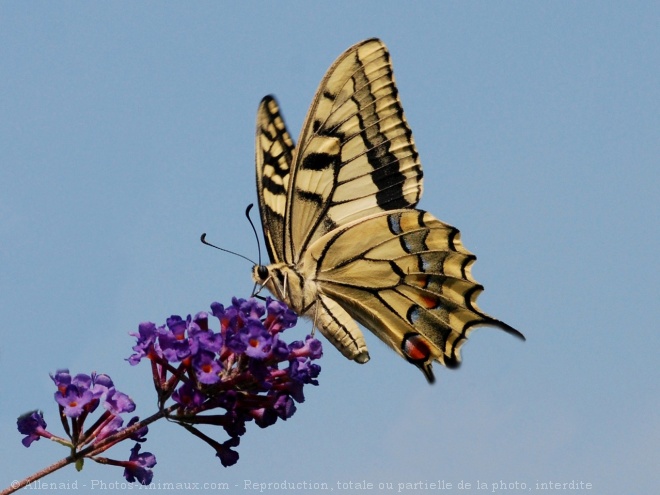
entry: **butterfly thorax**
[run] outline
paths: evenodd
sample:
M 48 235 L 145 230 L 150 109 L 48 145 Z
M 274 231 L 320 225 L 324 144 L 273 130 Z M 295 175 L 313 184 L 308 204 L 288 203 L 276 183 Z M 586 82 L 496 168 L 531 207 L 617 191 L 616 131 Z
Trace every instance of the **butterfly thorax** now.
M 317 299 L 317 285 L 314 281 L 304 277 L 296 268 L 296 267 L 283 262 L 267 265 L 255 265 L 253 269 L 253 279 L 259 284 L 266 287 L 276 298 L 284 302 L 299 315 L 304 315 L 313 316 L 314 306 Z
M 318 329 L 344 356 L 359 363 L 364 363 L 368 361 L 369 357 L 362 333 L 349 315 L 337 302 L 325 295 L 318 281 L 309 271 L 309 257 L 305 257 L 295 265 L 280 262 L 269 265 L 256 265 L 253 269 L 253 279 L 259 284 L 266 287 L 275 297 L 283 301 L 299 315 L 311 318 L 314 322 L 314 328 Z

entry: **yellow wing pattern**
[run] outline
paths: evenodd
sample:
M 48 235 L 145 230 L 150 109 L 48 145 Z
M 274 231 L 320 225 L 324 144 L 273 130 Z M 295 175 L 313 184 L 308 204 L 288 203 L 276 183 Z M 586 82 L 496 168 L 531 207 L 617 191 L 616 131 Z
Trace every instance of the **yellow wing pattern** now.
M 319 291 L 337 301 L 341 307 L 407 360 L 420 367 L 430 381 L 434 381 L 430 365 L 434 359 L 449 367 L 457 367 L 460 362 L 460 348 L 476 325 L 493 325 L 522 338 L 520 333 L 508 325 L 484 313 L 478 308 L 476 300 L 483 287 L 474 280 L 469 270 L 476 257 L 463 247 L 458 230 L 438 220 L 428 213 L 420 210 L 406 209 L 375 214 L 330 232 L 313 245 L 306 254 L 316 267 L 315 279 L 319 286 Z
M 404 115 L 395 84 L 389 53 L 381 40 L 369 39 L 346 50 L 332 65 L 321 82 L 304 123 L 298 144 L 295 148 L 273 96 L 263 99 L 257 117 L 257 186 L 264 233 L 272 265 L 255 267 L 252 276 L 300 314 L 313 318 L 318 329 L 348 358 L 364 364 L 370 358 L 356 320 L 407 360 L 420 368 L 430 382 L 434 381 L 431 364 L 435 361 L 452 368 L 460 363 L 460 348 L 477 325 L 492 325 L 524 339 L 519 331 L 479 310 L 476 300 L 483 287 L 474 280 L 469 270 L 476 257 L 463 247 L 458 230 L 415 208 L 422 194 L 422 171 L 412 134 Z

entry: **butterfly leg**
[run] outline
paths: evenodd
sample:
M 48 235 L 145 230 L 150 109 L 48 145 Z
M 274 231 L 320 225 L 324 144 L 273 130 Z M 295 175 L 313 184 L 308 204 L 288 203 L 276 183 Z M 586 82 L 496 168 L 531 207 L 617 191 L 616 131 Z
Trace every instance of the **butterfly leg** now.
M 313 325 L 311 333 L 312 336 L 314 336 L 317 328 L 318 328 L 319 314 L 319 310 L 320 304 L 316 303 L 318 304 L 315 304 L 314 312 Z
M 283 282 L 282 299 L 283 301 L 287 301 L 288 283 L 288 271 L 284 271 L 283 274 Z

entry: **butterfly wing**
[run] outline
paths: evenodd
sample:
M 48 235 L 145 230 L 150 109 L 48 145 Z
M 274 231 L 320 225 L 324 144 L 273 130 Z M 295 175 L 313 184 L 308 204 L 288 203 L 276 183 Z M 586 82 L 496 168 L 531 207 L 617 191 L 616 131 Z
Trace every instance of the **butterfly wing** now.
M 284 224 L 284 260 L 295 264 L 310 243 L 337 227 L 373 213 L 399 208 L 415 207 L 422 193 L 422 171 L 410 129 L 406 121 L 395 84 L 388 51 L 380 40 L 370 39 L 355 45 L 343 53 L 330 68 L 321 83 L 303 125 L 298 147 L 294 153 Z
M 406 359 L 420 368 L 429 381 L 434 381 L 430 363 L 435 360 L 449 367 L 456 367 L 460 362 L 460 348 L 474 328 L 479 325 L 493 325 L 524 339 L 518 331 L 481 311 L 477 304 L 477 297 L 483 289 L 472 277 L 470 269 L 476 257 L 463 247 L 458 230 L 438 220 L 427 212 L 412 209 L 378 213 L 338 228 L 322 237 L 310 247 L 305 261 L 315 266 L 315 277 L 321 293 L 334 300 L 348 313 Z
M 257 185 L 264 234 L 273 266 L 254 268 L 254 279 L 281 297 L 299 313 L 313 317 L 318 328 L 347 357 L 361 363 L 369 359 L 364 340 L 354 318 L 423 372 L 433 382 L 431 364 L 434 360 L 452 368 L 460 363 L 460 348 L 476 325 L 491 324 L 522 338 L 517 330 L 479 310 L 476 300 L 483 287 L 473 279 L 469 269 L 476 258 L 462 246 L 458 230 L 415 208 L 422 194 L 422 172 L 411 131 L 404 116 L 394 80 L 389 54 L 381 40 L 369 39 L 351 47 L 334 62 L 320 84 L 302 129 L 297 149 L 287 131 L 275 100 L 266 96 L 259 109 L 257 125 Z
M 290 180 L 291 166 L 293 162 L 294 144 L 279 110 L 276 100 L 271 96 L 266 96 L 261 101 L 257 115 L 256 150 L 256 179 L 260 213 L 267 249 L 271 262 L 284 261 L 285 216 Z

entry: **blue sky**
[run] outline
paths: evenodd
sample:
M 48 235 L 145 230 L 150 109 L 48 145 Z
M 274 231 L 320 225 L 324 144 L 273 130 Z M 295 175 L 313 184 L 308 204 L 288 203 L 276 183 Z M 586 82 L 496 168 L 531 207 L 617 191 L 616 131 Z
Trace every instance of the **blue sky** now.
M 254 123 L 257 104 L 265 94 L 276 94 L 292 133 L 296 136 L 318 83 L 333 60 L 351 44 L 371 36 L 383 38 L 390 50 L 400 93 L 425 171 L 425 193 L 419 206 L 461 229 L 464 244 L 479 257 L 472 273 L 486 287 L 480 307 L 526 333 L 525 344 L 491 328 L 477 331 L 463 349 L 464 364 L 457 372 L 436 368 L 438 382 L 430 387 L 419 372 L 367 334 L 372 360 L 364 367 L 348 361 L 326 343 L 320 382 L 292 419 L 263 431 L 250 424 L 235 467 L 222 469 L 207 446 L 171 423 L 154 424 L 146 448 L 157 455 L 155 482 L 226 482 L 241 492 L 245 482 L 291 481 L 344 482 L 401 483 L 429 481 L 488 483 L 589 482 L 597 494 L 650 493 L 657 489 L 660 457 L 658 294 L 660 111 L 660 8 L 656 2 L 345 2 L 319 3 L 31 2 L 0 2 L 0 308 L 5 325 L 0 353 L 0 487 L 65 456 L 64 450 L 44 440 L 25 450 L 15 429 L 15 418 L 27 409 L 42 408 L 52 429 L 58 431 L 50 372 L 65 366 L 73 372 L 107 372 L 138 404 L 138 413 L 147 416 L 156 407 L 147 366 L 132 368 L 125 363 L 138 322 L 207 309 L 210 303 L 251 294 L 250 264 L 200 245 L 199 235 L 254 259 L 257 245 L 242 212 L 256 198 L 254 180 Z M 122 482 L 121 469 L 87 464 L 80 474 L 70 466 L 47 480 L 78 483 L 84 494 L 97 482 Z M 128 446 L 109 451 L 110 457 L 125 458 Z M 311 330 L 311 322 L 300 322 L 297 337 Z

